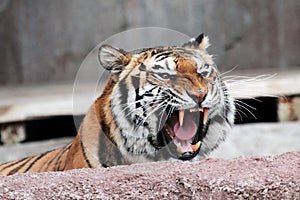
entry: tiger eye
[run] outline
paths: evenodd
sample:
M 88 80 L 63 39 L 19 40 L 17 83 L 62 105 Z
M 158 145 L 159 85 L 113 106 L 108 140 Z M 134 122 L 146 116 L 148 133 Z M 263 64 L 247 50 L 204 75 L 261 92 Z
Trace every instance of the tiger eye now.
M 171 76 L 167 73 L 164 73 L 160 76 L 164 79 L 169 79 L 170 77 Z

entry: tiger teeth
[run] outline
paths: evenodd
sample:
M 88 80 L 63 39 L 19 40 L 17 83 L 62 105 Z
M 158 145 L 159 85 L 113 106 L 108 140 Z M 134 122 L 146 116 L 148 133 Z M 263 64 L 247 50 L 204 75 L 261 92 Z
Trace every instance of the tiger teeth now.
M 209 109 L 208 108 L 204 108 L 200 107 L 198 108 L 193 108 L 189 109 L 189 112 L 203 112 L 203 124 L 206 124 L 207 122 L 208 117 L 208 113 Z M 186 110 L 179 110 L 179 117 L 178 115 L 179 121 L 179 125 L 181 126 L 183 125 L 184 115 L 184 111 Z
M 207 121 L 208 117 L 208 113 L 209 109 L 207 108 L 203 108 L 203 124 L 205 125 Z
M 199 149 L 201 145 L 201 141 L 198 141 L 197 143 L 191 146 L 191 147 L 193 151 L 194 152 L 195 152 Z
M 178 144 L 177 145 L 177 152 L 182 153 L 183 153 L 183 151 L 180 143 Z
M 179 110 L 179 125 L 182 126 L 183 125 L 184 115 L 184 110 Z
M 200 108 L 192 108 L 188 110 L 191 112 L 203 112 L 203 108 L 199 107 Z

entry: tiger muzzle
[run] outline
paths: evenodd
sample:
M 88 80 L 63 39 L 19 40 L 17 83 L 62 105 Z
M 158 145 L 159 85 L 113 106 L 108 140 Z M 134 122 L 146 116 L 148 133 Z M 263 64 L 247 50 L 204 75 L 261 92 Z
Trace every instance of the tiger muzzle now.
M 207 124 L 209 109 L 204 107 L 193 107 L 193 108 L 178 110 L 174 111 L 166 121 L 166 123 L 163 129 L 165 129 L 159 133 L 164 135 L 164 140 L 169 151 L 171 156 L 181 160 L 190 160 L 194 158 L 198 154 L 201 147 L 201 140 L 205 134 L 205 125 Z M 188 94 L 192 96 L 194 101 L 199 105 L 201 105 L 201 102 L 206 98 L 206 92 L 196 92 Z

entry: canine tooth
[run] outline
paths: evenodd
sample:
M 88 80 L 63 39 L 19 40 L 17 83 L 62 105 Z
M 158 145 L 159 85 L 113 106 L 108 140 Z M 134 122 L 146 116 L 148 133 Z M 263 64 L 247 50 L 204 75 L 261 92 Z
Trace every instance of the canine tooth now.
M 202 141 L 198 141 L 197 143 L 191 146 L 191 147 L 194 153 L 196 151 L 200 148 L 201 142 Z
M 207 108 L 203 108 L 203 124 L 206 124 L 208 116 L 208 113 L 209 109 Z
M 179 110 L 179 123 L 181 127 L 183 125 L 184 115 L 184 110 Z
M 177 152 L 182 153 L 182 148 L 180 143 L 178 144 L 177 145 Z

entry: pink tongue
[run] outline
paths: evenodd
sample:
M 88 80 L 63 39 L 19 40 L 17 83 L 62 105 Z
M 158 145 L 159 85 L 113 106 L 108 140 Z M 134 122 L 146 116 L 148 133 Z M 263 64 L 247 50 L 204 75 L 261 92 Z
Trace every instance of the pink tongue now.
M 191 116 L 187 115 L 184 120 L 183 126 L 181 126 L 179 125 L 179 121 L 176 122 L 173 129 L 175 134 L 178 139 L 183 140 L 187 140 L 191 139 L 195 135 L 197 130 L 197 126 L 195 122 L 194 121 Z

